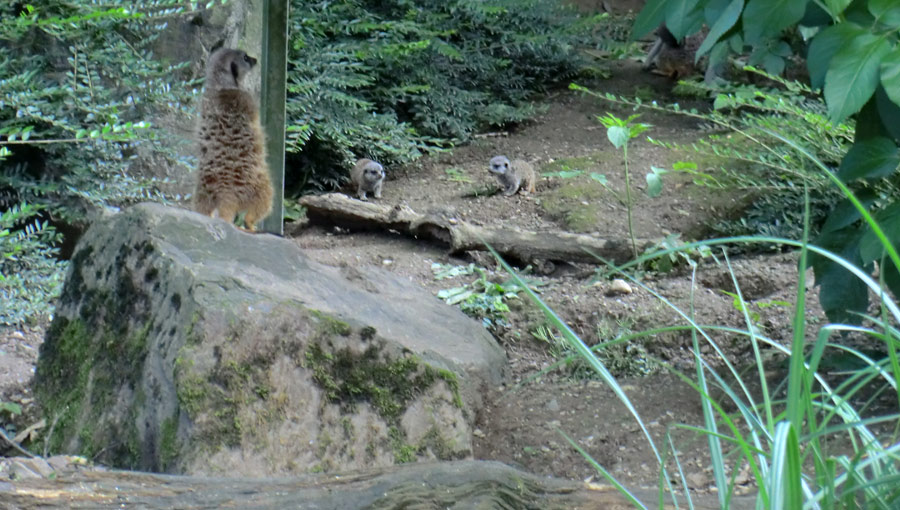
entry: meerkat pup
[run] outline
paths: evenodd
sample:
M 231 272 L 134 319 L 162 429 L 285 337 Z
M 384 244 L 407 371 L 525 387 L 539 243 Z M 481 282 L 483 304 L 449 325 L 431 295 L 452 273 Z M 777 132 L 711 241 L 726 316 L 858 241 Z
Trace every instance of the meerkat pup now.
M 495 175 L 503 188 L 501 191 L 504 196 L 510 196 L 515 194 L 521 189 L 525 193 L 536 191 L 535 184 L 535 172 L 533 166 L 524 160 L 518 159 L 511 161 L 505 156 L 494 156 L 490 161 L 489 171 Z
M 211 216 L 217 215 L 231 224 L 239 212 L 245 212 L 244 223 L 248 231 L 255 231 L 257 222 L 266 217 L 270 212 L 274 193 L 268 168 L 258 105 L 250 93 L 242 85 L 242 81 L 258 61 L 239 49 L 219 48 L 210 55 L 206 72 L 206 89 L 202 99 L 199 133 L 199 152 L 198 179 L 194 195 L 194 207 L 197 212 Z
M 385 172 L 382 165 L 369 159 L 364 158 L 358 160 L 351 171 L 351 180 L 354 186 L 356 186 L 359 199 L 365 201 L 367 192 L 373 192 L 375 198 L 380 199 L 382 195 L 382 188 Z

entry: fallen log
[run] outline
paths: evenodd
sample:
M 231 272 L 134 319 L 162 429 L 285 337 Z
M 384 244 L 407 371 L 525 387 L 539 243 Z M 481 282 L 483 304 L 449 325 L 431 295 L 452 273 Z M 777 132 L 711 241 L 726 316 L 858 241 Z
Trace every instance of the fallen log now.
M 442 463 L 405 465 L 370 471 L 338 475 L 311 475 L 293 478 L 207 478 L 120 471 L 78 471 L 60 474 L 53 478 L 34 478 L 11 482 L 0 482 L 0 500 L 14 508 L 25 510 L 128 508 L 161 509 L 177 508 L 187 510 L 229 508 L 272 510 L 285 508 L 326 510 L 442 509 L 502 508 L 512 510 L 540 509 L 557 510 L 629 510 L 635 507 L 613 487 L 537 476 L 492 461 L 456 461 Z M 700 510 L 719 509 L 718 500 L 713 494 L 694 498 L 694 508 Z M 657 498 L 653 490 L 636 490 L 635 495 L 646 504 L 653 505 Z M 736 496 L 732 501 L 732 509 L 751 509 L 753 500 Z
M 311 222 L 337 225 L 353 229 L 376 229 L 393 230 L 410 235 L 437 241 L 444 245 L 453 253 L 476 250 L 486 251 L 488 245 L 506 257 L 525 262 L 548 260 L 596 263 L 599 257 L 619 264 L 633 258 L 630 243 L 623 239 L 605 239 L 593 236 L 561 232 L 538 232 L 507 228 L 495 228 L 478 226 L 455 217 L 449 212 L 440 210 L 421 215 L 407 206 L 392 206 L 360 201 L 339 193 L 301 197 L 300 204 L 307 208 L 307 215 Z M 638 245 L 641 250 L 648 242 L 639 240 Z

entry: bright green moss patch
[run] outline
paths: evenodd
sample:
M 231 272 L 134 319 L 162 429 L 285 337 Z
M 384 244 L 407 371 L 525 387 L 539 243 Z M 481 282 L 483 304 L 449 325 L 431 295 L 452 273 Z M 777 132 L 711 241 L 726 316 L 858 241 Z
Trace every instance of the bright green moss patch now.
M 349 336 L 352 332 L 352 327 L 347 323 L 334 318 L 316 310 L 309 310 L 310 315 L 324 327 L 319 326 L 324 332 L 336 334 L 342 336 Z
M 455 375 L 451 371 L 437 370 L 425 365 L 414 355 L 396 359 L 385 359 L 380 349 L 373 346 L 360 353 L 353 353 L 348 348 L 333 353 L 325 352 L 319 344 L 311 344 L 306 352 L 306 367 L 312 371 L 314 380 L 324 389 L 326 398 L 345 407 L 351 407 L 356 403 L 364 401 L 370 403 L 379 415 L 391 423 L 396 422 L 413 399 L 440 379 L 446 380 L 458 398 L 458 385 Z
M 173 416 L 163 421 L 160 432 L 160 456 L 161 466 L 163 471 L 170 471 L 174 465 L 178 457 L 177 426 L 177 419 Z
M 389 431 L 389 436 L 395 463 L 400 464 L 412 462 L 416 460 L 416 457 L 419 451 L 418 447 L 407 443 L 405 436 L 399 428 L 395 427 L 391 427 Z

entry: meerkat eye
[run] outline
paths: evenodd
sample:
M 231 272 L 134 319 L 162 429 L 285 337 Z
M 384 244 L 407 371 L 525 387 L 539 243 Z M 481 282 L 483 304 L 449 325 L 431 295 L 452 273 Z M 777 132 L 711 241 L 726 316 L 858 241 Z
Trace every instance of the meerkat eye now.
M 249 64 L 252 64 L 252 60 L 250 56 L 249 58 L 249 55 L 245 54 L 243 56 L 244 61 Z

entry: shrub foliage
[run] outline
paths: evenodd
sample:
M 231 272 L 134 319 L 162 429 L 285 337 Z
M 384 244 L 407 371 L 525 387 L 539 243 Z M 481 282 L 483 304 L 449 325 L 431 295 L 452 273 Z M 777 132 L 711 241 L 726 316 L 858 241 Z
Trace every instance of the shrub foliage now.
M 579 20 L 559 3 L 536 0 L 430 0 L 412 3 L 407 0 L 343 0 L 324 2 L 294 1 L 292 10 L 288 94 L 288 178 L 299 184 L 308 183 L 319 190 L 340 184 L 354 158 L 368 156 L 387 164 L 407 162 L 422 154 L 465 139 L 478 130 L 520 122 L 535 114 L 535 106 L 527 100 L 535 93 L 572 76 L 581 63 L 573 46 L 589 26 L 589 20 Z
M 140 150 L 162 160 L 175 158 L 174 139 L 147 119 L 169 108 L 184 110 L 197 85 L 178 78 L 183 65 L 171 65 L 155 58 L 150 48 L 168 21 L 187 11 L 175 0 L 132 1 L 111 0 L 100 6 L 94 2 L 50 0 L 38 3 L 3 3 L 0 7 L 0 209 L 5 210 L 0 228 L 3 232 L 0 286 L 6 307 L 0 322 L 19 323 L 50 311 L 47 303 L 54 295 L 62 265 L 56 263 L 54 245 L 59 240 L 48 220 L 82 221 L 89 209 L 118 206 L 140 200 L 165 198 L 158 189 L 159 182 L 131 169 Z
M 804 53 L 812 88 L 823 90 L 828 122 L 837 124 L 853 116 L 857 119 L 852 146 L 834 170 L 843 182 L 872 184 L 896 175 L 900 159 L 900 5 L 894 0 L 819 1 L 807 0 L 701 0 L 679 1 L 649 0 L 635 22 L 634 36 L 642 36 L 663 22 L 678 38 L 699 31 L 703 23 L 710 27 L 697 56 L 709 54 L 711 62 L 721 61 L 730 52 L 749 53 L 749 63 L 761 65 L 774 74 L 780 73 L 794 50 L 789 42 L 799 40 L 798 34 L 809 40 Z M 875 240 L 887 233 L 900 232 L 900 202 L 868 190 L 863 196 L 847 198 L 835 207 L 815 241 L 817 245 L 835 251 L 857 266 L 870 272 L 887 254 Z M 858 321 L 870 303 L 863 283 L 835 262 L 812 254 L 811 263 L 822 291 L 822 303 L 830 319 L 837 321 Z M 885 260 L 881 276 L 896 295 L 900 290 L 900 271 L 891 260 Z M 863 223 L 863 210 L 874 215 L 883 227 L 874 229 Z M 900 236 L 890 235 L 895 248 L 900 242 Z

